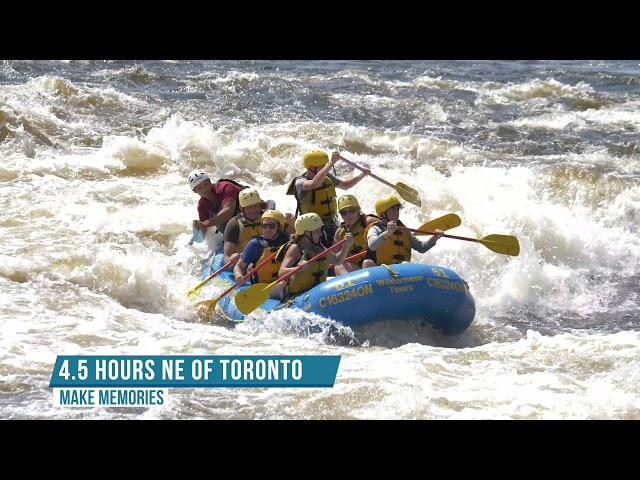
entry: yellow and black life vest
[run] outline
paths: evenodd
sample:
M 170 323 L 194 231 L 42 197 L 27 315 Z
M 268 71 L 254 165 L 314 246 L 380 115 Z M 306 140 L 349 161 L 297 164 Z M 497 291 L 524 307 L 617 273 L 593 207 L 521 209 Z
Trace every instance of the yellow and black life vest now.
M 294 195 L 297 202 L 297 207 L 296 214 L 317 213 L 324 221 L 330 219 L 334 222 L 337 217 L 337 197 L 335 187 L 331 179 L 327 176 L 320 187 L 303 193 L 302 199 L 298 198 L 295 186 L 296 181 L 301 178 L 308 180 L 304 175 L 292 179 L 294 180 L 289 184 L 287 191 L 287 195 Z
M 384 264 L 388 265 L 400 263 L 404 261 L 410 261 L 412 248 L 408 232 L 397 228 L 390 237 L 386 238 L 381 246 L 376 251 L 368 250 L 367 257 L 372 259 L 379 265 Z M 369 229 L 376 225 L 386 225 L 382 222 L 376 222 L 369 225 L 365 228 L 364 235 L 366 240 Z M 405 226 L 399 219 L 396 223 L 399 226 Z
M 306 291 L 325 281 L 328 275 L 329 263 L 326 255 L 314 262 L 311 266 L 304 270 L 298 272 L 288 279 L 288 289 L 290 294 L 295 294 Z M 281 247 L 281 252 L 275 257 L 280 259 L 280 263 L 284 258 L 287 251 L 291 245 L 299 242 L 296 240 L 291 240 Z M 302 250 L 302 255 L 300 260 L 306 260 L 310 257 Z
M 283 258 L 283 256 L 277 255 L 259 269 L 253 276 L 252 283 L 271 283 L 277 279 L 279 271 Z M 270 242 L 262 237 L 259 237 L 260 244 L 264 248 L 260 257 L 256 262 L 256 266 L 258 264 L 274 252 L 278 250 L 289 241 L 289 235 L 281 232 L 276 239 Z
M 255 220 L 251 221 L 247 219 L 241 214 L 234 216 L 238 223 L 239 232 L 238 239 L 236 243 L 236 252 L 242 252 L 247 244 L 253 237 L 261 235 L 261 221 L 262 213 Z
M 351 256 L 361 252 L 367 250 L 367 241 L 365 233 L 366 221 L 367 215 L 361 214 L 358 221 L 348 230 L 344 222 L 342 222 L 336 233 L 340 240 L 344 238 L 348 231 L 354 238 L 354 242 L 349 251 L 347 256 Z M 361 266 L 365 258 L 364 258 L 351 262 Z

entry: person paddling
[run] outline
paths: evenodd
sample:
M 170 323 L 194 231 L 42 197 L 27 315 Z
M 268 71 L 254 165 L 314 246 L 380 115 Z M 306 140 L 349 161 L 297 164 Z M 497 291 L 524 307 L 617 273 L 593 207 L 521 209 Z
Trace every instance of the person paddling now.
M 388 265 L 411 261 L 411 253 L 413 249 L 422 254 L 432 248 L 444 232 L 438 229 L 434 231 L 435 235 L 427 241 L 420 241 L 411 232 L 397 228 L 404 225 L 399 218 L 399 213 L 402 206 L 398 198 L 393 195 L 386 195 L 375 202 L 375 211 L 380 218 L 378 222 L 370 224 L 367 228 L 367 240 L 368 250 L 367 257 L 374 261 L 379 265 L 384 264 Z
M 260 235 L 261 231 L 261 225 L 260 221 L 265 204 L 260 197 L 259 193 L 254 189 L 248 188 L 240 191 L 238 197 L 240 209 L 240 213 L 229 220 L 226 225 L 224 232 L 224 257 L 223 262 L 226 263 L 231 260 L 235 263 L 240 256 L 240 254 L 251 238 Z
M 377 216 L 363 214 L 356 196 L 346 194 L 337 199 L 338 210 L 343 220 L 340 226 L 336 231 L 334 238 L 334 243 L 338 242 L 349 232 L 354 238 L 354 242 L 348 253 L 349 257 L 367 250 L 367 240 L 364 233 L 367 226 L 380 220 Z M 355 270 L 375 266 L 375 262 L 370 259 L 365 259 L 363 256 L 358 259 L 338 265 L 334 268 L 336 275 L 342 275 Z
M 234 268 L 234 278 L 239 285 L 247 280 L 246 273 L 290 240 L 290 235 L 286 232 L 287 219 L 279 210 L 267 210 L 261 216 L 261 235 L 250 240 L 242 252 L 241 256 Z M 277 279 L 282 260 L 276 257 L 259 269 L 251 278 L 251 283 L 270 283 Z M 271 290 L 271 298 L 284 298 L 285 288 L 284 282 Z
M 209 227 L 217 227 L 217 231 L 224 232 L 227 221 L 236 214 L 240 213 L 238 201 L 239 192 L 246 187 L 230 179 L 220 179 L 213 185 L 208 174 L 201 170 L 195 170 L 188 175 L 188 182 L 190 187 L 193 192 L 197 193 L 200 197 L 197 207 L 199 220 L 193 220 L 193 226 L 199 230 L 205 236 Z
M 317 213 L 321 218 L 324 224 L 323 241 L 328 248 L 332 243 L 335 232 L 338 227 L 337 220 L 336 188 L 348 189 L 354 186 L 368 174 L 368 170 L 363 171 L 360 175 L 348 180 L 341 180 L 329 172 L 332 166 L 341 159 L 339 152 L 333 152 L 330 162 L 327 152 L 321 150 L 312 150 L 305 153 L 303 157 L 303 163 L 306 171 L 292 180 L 287 189 L 287 195 L 294 195 L 297 202 L 297 214 Z
M 306 266 L 288 280 L 288 294 L 299 294 L 325 281 L 327 277 L 330 263 L 339 265 L 343 263 L 354 240 L 352 235 L 348 233 L 345 236 L 346 240 L 337 254 L 331 251 L 317 261 L 307 264 L 306 260 L 314 257 L 325 249 L 321 242 L 322 230 L 324 225 L 319 215 L 315 213 L 307 213 L 298 217 L 295 222 L 295 237 L 284 245 L 276 258 L 283 257 L 282 263 L 279 272 L 279 277 L 286 275 L 300 265 Z

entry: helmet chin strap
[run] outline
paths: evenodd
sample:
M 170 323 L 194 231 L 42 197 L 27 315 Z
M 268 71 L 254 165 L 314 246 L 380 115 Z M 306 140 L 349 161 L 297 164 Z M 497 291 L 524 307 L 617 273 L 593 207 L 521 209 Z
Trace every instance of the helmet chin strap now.
M 313 241 L 313 235 L 307 235 L 306 231 L 304 234 L 305 237 L 309 239 L 310 243 L 315 246 L 322 246 L 321 242 L 317 242 L 317 243 Z

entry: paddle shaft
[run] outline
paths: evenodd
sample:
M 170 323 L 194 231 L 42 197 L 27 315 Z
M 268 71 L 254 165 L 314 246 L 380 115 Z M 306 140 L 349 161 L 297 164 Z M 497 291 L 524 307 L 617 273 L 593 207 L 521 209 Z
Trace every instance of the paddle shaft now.
M 472 238 L 453 235 L 443 233 L 441 236 L 444 237 L 480 243 L 487 242 L 484 240 L 480 240 Z M 410 231 L 415 233 L 429 235 L 436 235 L 436 232 L 426 231 L 408 228 L 409 227 L 399 227 L 397 228 Z
M 420 231 L 424 231 L 421 229 L 432 228 L 439 228 L 443 230 L 446 230 L 450 228 L 454 228 L 460 225 L 460 219 L 454 214 L 448 214 L 443 216 L 436 219 L 430 221 L 422 225 Z M 354 260 L 358 260 L 362 257 L 366 255 L 367 251 L 364 251 L 347 257 L 343 263 L 350 262 Z M 330 267 L 335 267 L 335 265 L 331 265 Z
M 217 270 L 210 275 L 209 275 L 205 281 L 206 283 L 221 272 L 225 271 L 233 262 L 233 260 L 230 260 L 222 266 Z M 199 288 L 202 285 L 198 285 Z
M 302 265 L 290 272 L 277 279 L 277 280 L 268 285 L 264 290 L 270 290 L 274 286 L 279 283 L 284 281 L 305 267 L 305 265 L 311 263 L 325 255 L 330 251 L 334 249 L 342 244 L 348 240 L 345 238 L 340 241 L 329 247 L 310 259 Z
M 253 269 L 248 272 L 248 273 L 244 276 L 250 278 L 251 274 L 252 275 L 273 258 L 279 252 L 276 250 L 270 255 L 262 261 L 257 264 Z M 216 302 L 233 290 L 239 286 L 239 284 L 235 283 L 222 293 L 216 300 Z
M 347 263 L 352 261 L 354 260 L 358 260 L 362 257 L 366 255 L 367 252 L 365 251 L 358 253 L 346 258 L 343 263 Z M 330 268 L 335 267 L 335 265 L 331 263 Z
M 369 171 L 368 170 L 368 175 L 377 180 L 395 189 L 397 185 L 394 185 Z M 350 165 L 366 173 L 366 169 L 351 161 L 344 158 L 344 157 L 340 156 L 341 159 Z
M 191 291 L 196 291 L 213 278 L 230 266 L 233 262 L 234 261 L 229 261 L 219 269 L 213 273 L 208 277 L 204 280 L 191 289 Z

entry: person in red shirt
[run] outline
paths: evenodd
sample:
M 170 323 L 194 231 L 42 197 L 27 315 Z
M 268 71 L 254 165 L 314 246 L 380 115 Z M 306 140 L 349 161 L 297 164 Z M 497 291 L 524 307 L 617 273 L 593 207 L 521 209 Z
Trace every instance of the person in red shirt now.
M 201 197 L 198 203 L 197 208 L 199 216 L 199 220 L 194 220 L 193 225 L 205 235 L 207 228 L 216 226 L 218 231 L 223 232 L 226 226 L 227 221 L 239 212 L 238 199 L 238 194 L 244 187 L 232 180 L 226 179 L 220 179 L 213 185 L 207 173 L 201 170 L 195 170 L 188 176 L 188 181 L 191 189 Z

